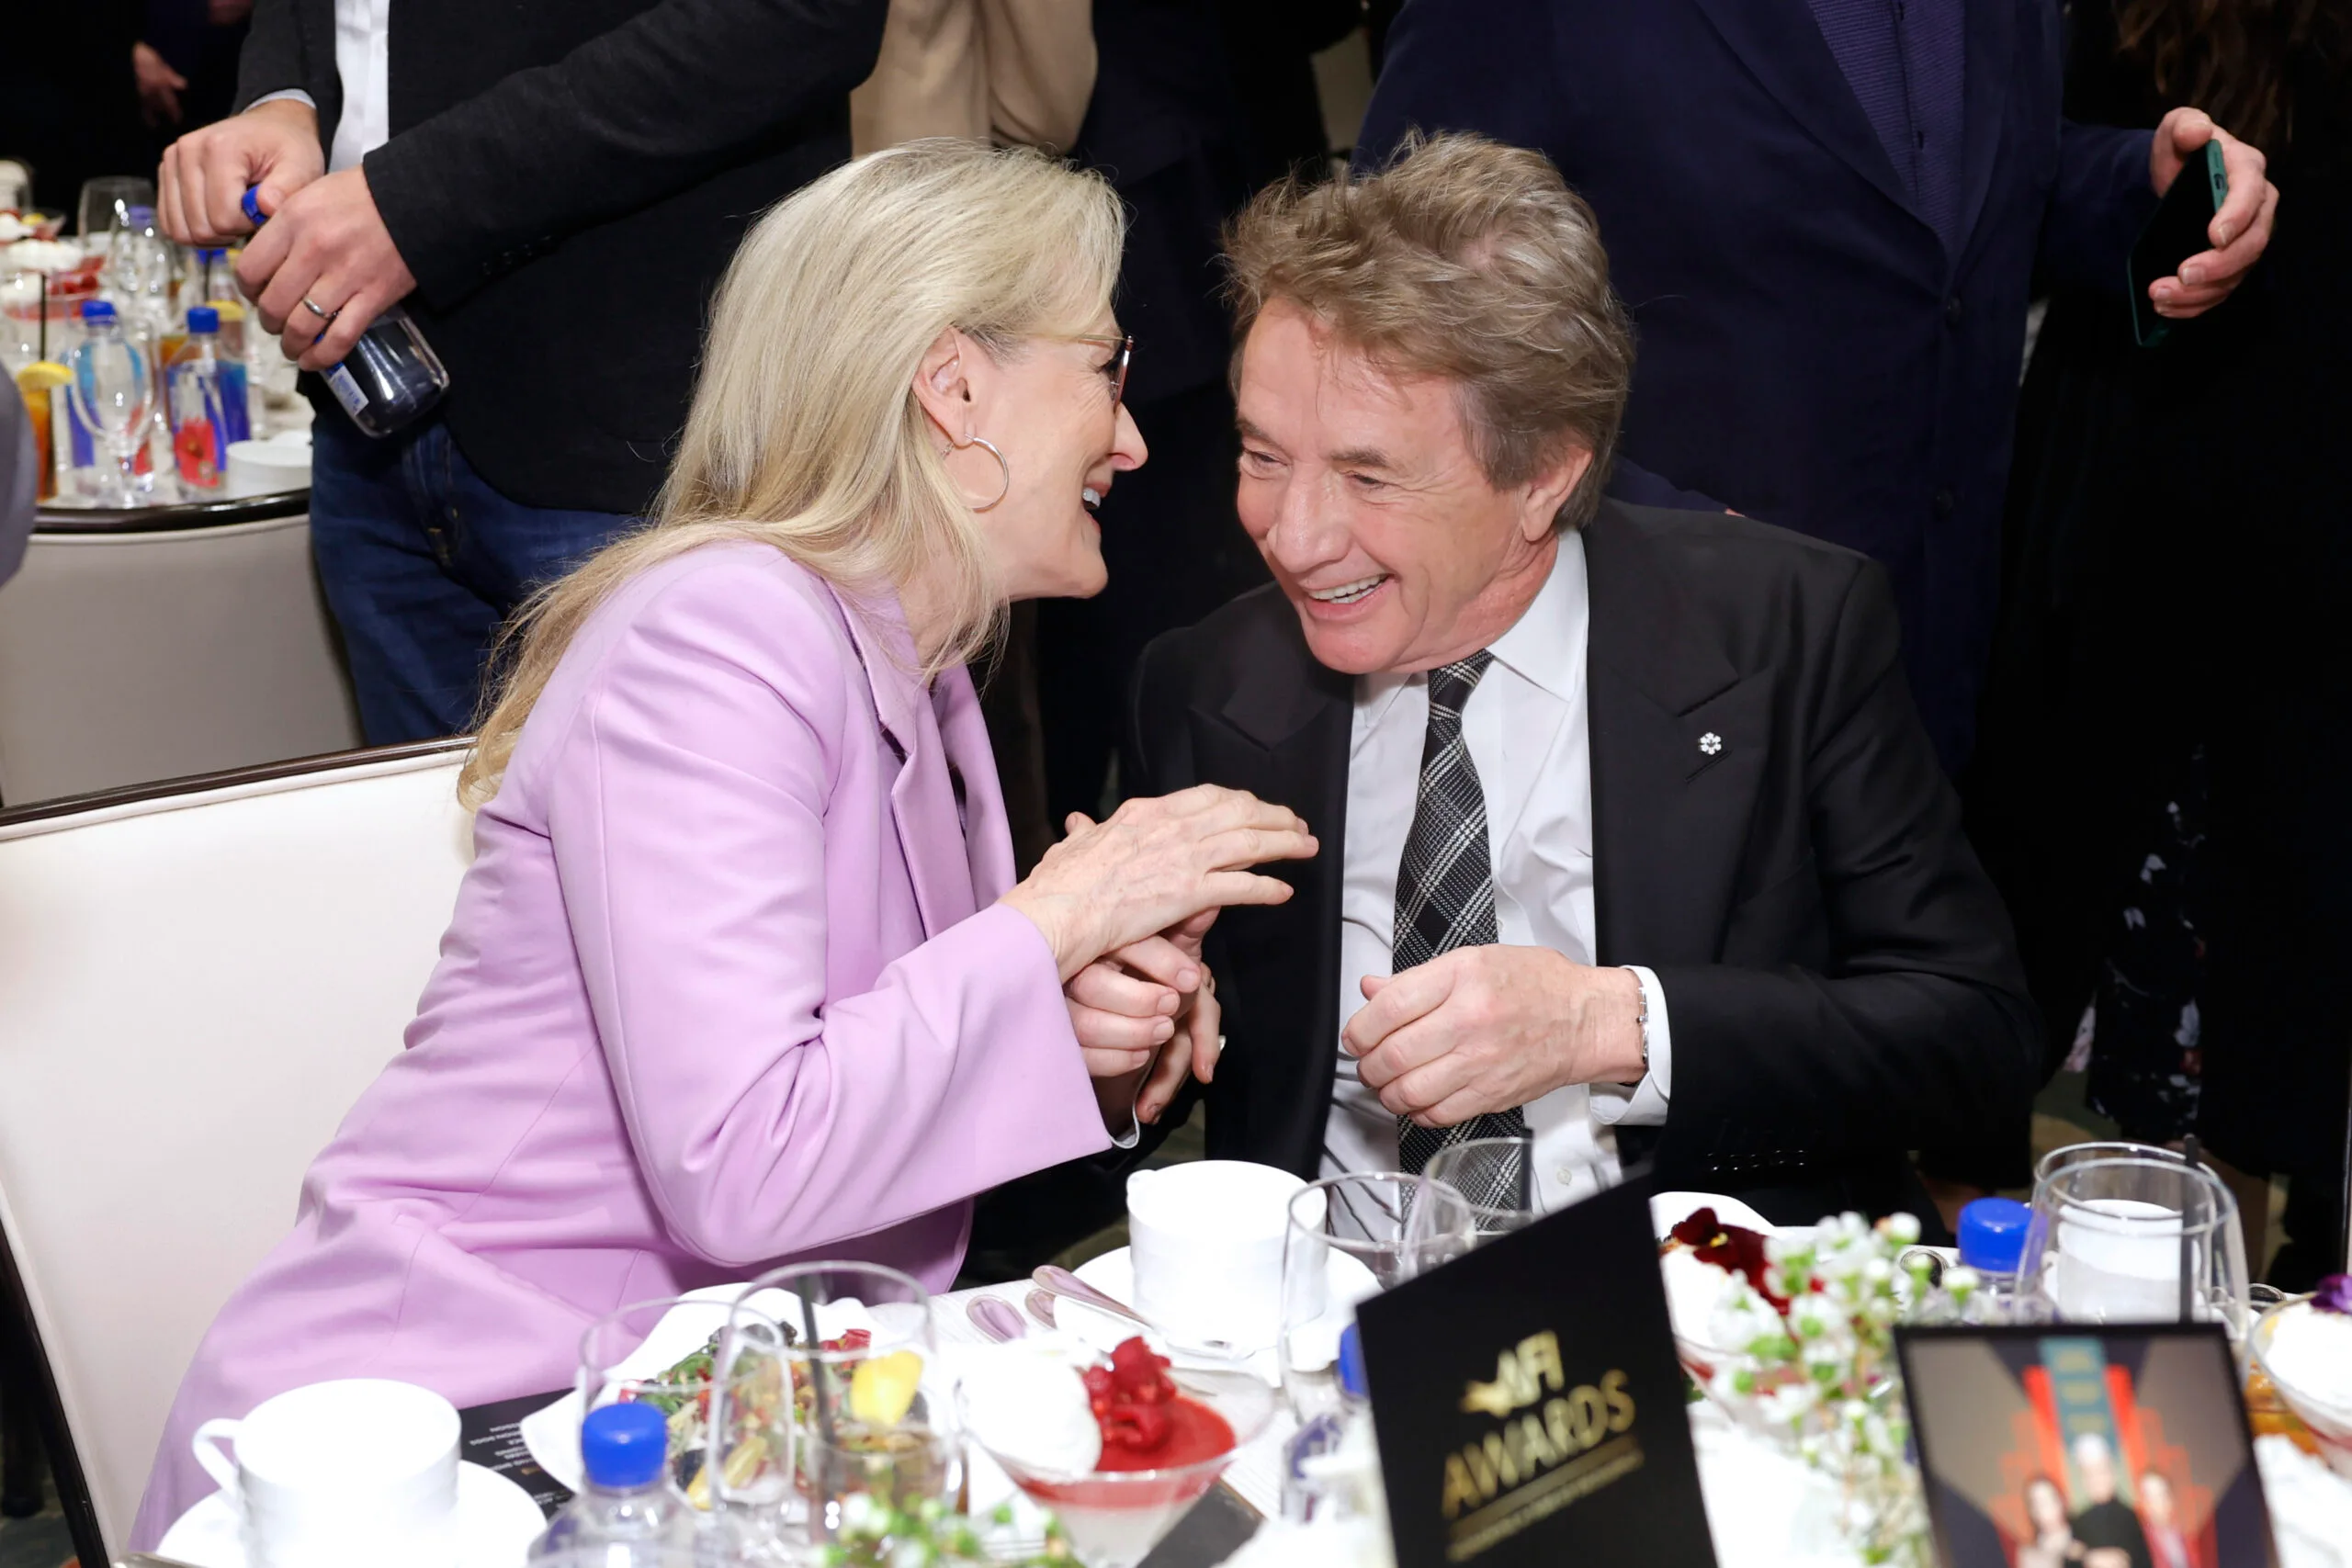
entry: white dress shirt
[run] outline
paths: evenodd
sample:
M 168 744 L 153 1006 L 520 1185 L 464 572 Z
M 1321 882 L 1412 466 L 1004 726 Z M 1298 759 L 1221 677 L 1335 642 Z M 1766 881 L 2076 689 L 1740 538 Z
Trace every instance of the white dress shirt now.
M 330 151 L 328 171 L 336 172 L 359 164 L 366 154 L 389 140 L 389 88 L 388 49 L 390 0 L 335 0 L 335 61 L 342 94 L 342 106 Z M 289 88 L 257 97 L 255 105 L 285 98 L 316 107 L 314 98 L 306 91 Z
M 1585 556 L 1579 534 L 1563 535 L 1553 571 L 1521 619 L 1490 646 L 1493 660 L 1463 710 L 1463 734 L 1485 798 L 1500 943 L 1550 948 L 1582 964 L 1595 963 L 1594 863 L 1586 679 L 1589 612 Z M 1362 976 L 1390 974 L 1398 869 L 1417 805 L 1429 710 L 1426 674 L 1358 677 L 1351 745 L 1341 906 L 1340 1026 L 1363 1005 Z M 1654 973 L 1635 966 L 1648 1011 L 1649 1072 L 1638 1085 L 1572 1085 L 1553 1090 L 1522 1108 L 1533 1139 L 1537 1198 L 1548 1209 L 1587 1195 L 1617 1179 L 1614 1125 L 1664 1122 L 1671 1084 L 1670 1036 L 1665 998 Z M 1335 1042 L 1339 1061 L 1321 1174 L 1396 1169 L 1399 1155 L 1396 1119 L 1359 1077 L 1355 1057 Z

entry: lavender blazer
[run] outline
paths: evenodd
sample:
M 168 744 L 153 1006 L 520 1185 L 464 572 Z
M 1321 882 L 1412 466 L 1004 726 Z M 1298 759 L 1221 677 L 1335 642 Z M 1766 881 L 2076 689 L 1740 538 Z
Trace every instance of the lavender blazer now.
M 582 627 L 526 726 L 499 794 L 477 817 L 476 853 L 404 1050 L 363 1097 L 306 1176 L 296 1226 L 218 1315 L 180 1388 L 132 1536 L 145 1549 L 210 1487 L 187 1448 L 195 1427 L 311 1380 L 360 1375 L 408 1379 L 465 1405 L 571 1385 L 582 1331 L 617 1305 L 753 1274 L 796 1256 L 885 1261 L 944 1290 L 962 1259 L 973 1194 L 1025 1173 L 1109 1147 L 1045 940 L 1023 916 L 992 904 L 1012 879 L 1012 854 L 995 769 L 971 680 L 956 669 L 924 691 L 896 603 L 858 608 L 774 549 L 747 544 L 698 548 L 629 582 Z

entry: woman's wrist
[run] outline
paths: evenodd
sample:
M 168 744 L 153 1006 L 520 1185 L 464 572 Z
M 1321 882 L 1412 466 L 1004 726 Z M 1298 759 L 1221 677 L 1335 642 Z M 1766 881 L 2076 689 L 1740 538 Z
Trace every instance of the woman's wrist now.
M 1060 982 L 1066 985 L 1099 953 L 1085 948 L 1073 933 L 1075 900 L 1066 896 L 1037 892 L 1025 882 L 1012 887 L 998 901 L 1022 915 L 1036 928 L 1055 957 Z

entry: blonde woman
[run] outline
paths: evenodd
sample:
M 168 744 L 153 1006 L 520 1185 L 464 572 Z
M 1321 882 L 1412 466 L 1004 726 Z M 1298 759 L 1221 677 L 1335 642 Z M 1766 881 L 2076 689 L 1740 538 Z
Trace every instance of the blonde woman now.
M 1164 1102 L 1193 1046 L 1214 1050 L 1214 1008 L 1173 1017 L 1200 970 L 1156 934 L 1227 904 L 1281 902 L 1288 886 L 1243 867 L 1316 851 L 1298 818 L 1238 792 L 1200 789 L 1085 822 L 1017 885 L 995 773 L 966 661 L 1013 597 L 1093 593 L 1105 581 L 1091 505 L 1146 450 L 1119 398 L 1127 349 L 1108 307 L 1122 241 L 1119 208 L 1105 185 L 1037 155 L 923 141 L 854 163 L 790 197 L 750 234 L 718 298 L 704 373 L 656 524 L 594 558 L 535 605 L 464 782 L 478 807 L 476 856 L 404 1052 L 366 1095 L 307 1177 L 297 1227 L 221 1312 L 182 1385 L 133 1537 L 145 1547 L 207 1489 L 187 1449 L 194 1427 L 314 1379 L 368 1374 L 418 1382 L 465 1405 L 567 1385 L 582 1327 L 621 1303 L 752 1275 L 783 1258 L 820 1253 L 890 1262 L 943 1289 L 960 1262 L 973 1193 L 1106 1146 Z M 1062 987 L 1102 957 L 1123 953 L 1172 982 L 1159 1019 L 1131 1048 L 1079 1045 Z M 1148 984 L 1098 970 L 1088 984 Z

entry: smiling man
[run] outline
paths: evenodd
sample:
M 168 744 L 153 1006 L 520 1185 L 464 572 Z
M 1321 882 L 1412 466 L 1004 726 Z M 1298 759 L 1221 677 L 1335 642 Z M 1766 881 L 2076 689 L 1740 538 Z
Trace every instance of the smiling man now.
M 1632 373 L 1633 348 L 1590 212 L 1540 154 L 1445 136 L 1366 179 L 1265 193 L 1238 220 L 1228 244 L 1238 317 L 1239 512 L 1276 581 L 1151 646 L 1139 671 L 1125 777 L 1135 794 L 1212 782 L 1250 789 L 1303 813 L 1326 844 L 1283 907 L 1227 911 L 1206 940 L 1227 1049 L 1158 1127 L 1205 1100 L 1209 1153 L 1317 1173 L 1420 1168 L 1446 1143 L 1522 1132 L 1532 1138 L 1535 1195 L 1553 1204 L 1594 1190 L 1636 1156 L 1655 1156 L 1665 1182 L 1740 1194 L 1778 1222 L 1808 1222 L 1831 1210 L 1909 1211 L 1939 1230 L 1904 1151 L 2020 1109 L 2034 1086 L 2040 1048 L 2005 912 L 1961 834 L 1958 807 L 1904 684 L 1894 604 L 1883 571 L 1858 554 L 1734 516 L 1623 507 L 1600 497 Z M 1081 1027 L 1115 1034 L 1149 988 L 1100 968 L 1072 985 Z

